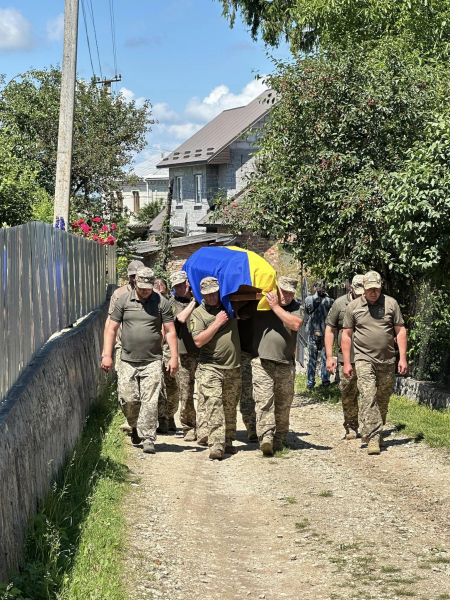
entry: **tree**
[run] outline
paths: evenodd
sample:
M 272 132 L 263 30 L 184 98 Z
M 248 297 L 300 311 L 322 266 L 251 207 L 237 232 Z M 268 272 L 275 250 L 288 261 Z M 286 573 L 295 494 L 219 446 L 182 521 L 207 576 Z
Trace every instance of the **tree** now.
M 401 248 L 403 235 L 412 218 L 416 224 L 410 231 L 408 239 L 417 244 L 420 219 L 404 213 L 401 227 L 397 207 L 402 184 L 404 203 L 409 193 L 405 182 L 419 179 L 421 157 L 416 149 L 429 146 L 431 124 L 444 108 L 450 74 L 446 65 L 424 63 L 419 53 L 405 53 L 402 45 L 392 44 L 387 52 L 387 47 L 362 56 L 354 50 L 301 58 L 293 63 L 278 65 L 276 73 L 268 78 L 268 84 L 279 95 L 256 158 L 256 170 L 250 177 L 244 199 L 237 203 L 219 202 L 218 210 L 230 225 L 239 228 L 245 227 L 265 237 L 272 236 L 284 241 L 304 264 L 332 281 L 341 281 L 346 277 L 373 267 L 381 272 L 389 289 L 396 289 L 416 275 L 424 275 L 428 263 L 418 257 L 425 246 L 406 252 Z M 427 242 L 431 248 L 438 243 L 440 259 L 433 266 L 446 264 L 450 248 L 448 238 L 439 239 L 447 225 L 439 223 L 439 211 L 427 213 Z M 442 204 L 446 203 L 445 188 L 448 179 L 444 173 L 447 157 L 444 153 L 441 158 Z M 430 156 L 427 174 L 437 172 Z M 418 212 L 413 196 L 408 210 Z
M 150 202 L 142 207 L 139 212 L 134 214 L 134 216 L 139 223 L 145 224 L 149 224 L 161 212 L 162 208 L 162 203 L 159 201 L 153 201 L 155 202 Z
M 233 26 L 238 13 L 250 29 L 253 40 L 260 36 L 270 46 L 276 46 L 284 39 L 290 43 L 293 51 L 309 52 L 319 46 L 323 48 L 337 47 L 350 49 L 356 45 L 372 47 L 391 38 L 401 38 L 407 40 L 410 47 L 419 48 L 424 52 L 442 56 L 448 56 L 448 45 L 450 41 L 450 4 L 449 0 L 252 0 L 220 0 L 223 5 L 223 13 Z

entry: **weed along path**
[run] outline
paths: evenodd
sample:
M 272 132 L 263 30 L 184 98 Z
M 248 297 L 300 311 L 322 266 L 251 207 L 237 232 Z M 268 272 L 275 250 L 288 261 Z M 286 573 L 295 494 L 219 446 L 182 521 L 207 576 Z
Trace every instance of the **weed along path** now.
M 369 457 L 359 441 L 347 442 L 343 440 L 342 416 L 339 410 L 296 396 L 292 412 L 290 442 L 292 448 L 274 458 L 264 458 L 254 444 L 246 444 L 243 424 L 239 423 L 238 454 L 219 462 L 209 462 L 206 448 L 184 442 L 180 436 L 160 436 L 156 456 L 148 456 L 129 446 L 129 464 L 132 474 L 132 490 L 126 502 L 128 532 L 125 565 L 125 580 L 129 598 L 135 600 L 149 599 L 172 600 L 191 598 L 201 600 L 264 599 L 269 600 L 337 600 L 415 597 L 421 600 L 450 600 L 450 462 L 445 451 L 431 449 L 396 433 L 389 436 L 387 449 L 378 457 Z

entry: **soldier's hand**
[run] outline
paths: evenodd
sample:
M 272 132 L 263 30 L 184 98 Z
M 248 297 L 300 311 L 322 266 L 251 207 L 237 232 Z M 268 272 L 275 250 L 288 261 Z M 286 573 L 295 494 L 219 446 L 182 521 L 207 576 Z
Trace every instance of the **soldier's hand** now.
M 113 357 L 109 357 L 105 356 L 107 357 L 102 357 L 101 368 L 101 369 L 107 373 L 112 369 L 114 368 L 114 362 L 112 358 Z
M 221 326 L 228 322 L 230 318 L 228 314 L 224 311 L 221 311 L 217 314 L 216 319 L 215 319 L 219 326 Z
M 328 373 L 333 374 L 335 373 L 336 366 L 336 362 L 333 356 L 329 358 L 327 358 L 326 365 L 326 369 Z
M 170 376 L 174 377 L 178 371 L 179 369 L 179 365 L 178 358 L 171 358 L 168 363 L 167 368 L 168 373 L 169 371 Z
M 353 368 L 351 364 L 350 363 L 348 364 L 344 364 L 343 372 L 346 379 L 351 379 L 353 376 Z
M 404 360 L 400 359 L 398 365 L 398 373 L 402 375 L 403 375 L 407 374 L 408 370 L 408 364 L 406 360 Z
M 266 298 L 270 307 L 272 308 L 278 305 L 279 303 L 277 294 L 273 292 L 270 292 L 266 294 Z

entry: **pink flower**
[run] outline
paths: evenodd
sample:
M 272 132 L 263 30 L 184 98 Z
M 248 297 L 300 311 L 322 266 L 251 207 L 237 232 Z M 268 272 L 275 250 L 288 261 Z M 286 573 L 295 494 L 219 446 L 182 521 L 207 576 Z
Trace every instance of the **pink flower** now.
M 94 217 L 96 218 L 93 218 L 93 222 L 96 223 L 100 223 L 101 221 L 102 220 L 98 217 Z
M 81 218 L 78 222 L 78 225 L 82 225 L 84 222 L 83 218 L 82 220 Z
M 104 225 L 103 225 L 101 229 L 104 232 L 108 232 L 109 230 L 108 226 Z
M 111 240 L 114 241 L 114 237 L 110 235 L 109 235 L 107 239 L 108 244 Z
M 115 242 L 114 238 L 113 237 L 110 241 L 108 238 L 107 243 L 108 244 L 111 246 L 113 246 Z
M 99 241 L 103 247 L 105 244 L 105 240 L 103 239 L 99 239 Z
M 78 228 L 78 222 L 74 222 L 72 225 L 72 229 L 74 229 Z
M 116 223 L 112 223 L 111 225 L 111 229 L 113 232 L 116 228 Z
M 96 235 L 94 235 L 92 239 L 95 241 L 97 241 L 98 240 L 98 236 Z

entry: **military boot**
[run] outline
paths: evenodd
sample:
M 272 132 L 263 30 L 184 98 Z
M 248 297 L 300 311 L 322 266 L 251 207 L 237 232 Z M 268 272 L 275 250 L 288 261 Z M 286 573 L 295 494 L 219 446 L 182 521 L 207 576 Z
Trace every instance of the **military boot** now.
M 369 440 L 367 449 L 368 451 L 368 455 L 378 455 L 381 453 L 379 440 L 380 436 L 381 435 L 377 434 L 374 436 Z
M 357 437 L 357 433 L 356 431 L 352 429 L 348 429 L 345 437 L 347 441 L 348 440 L 355 440 Z
M 184 435 L 184 441 L 188 442 L 192 442 L 196 440 L 197 438 L 196 432 L 195 429 L 189 429 L 191 430 L 187 430 Z
M 168 422 L 168 430 L 171 431 L 176 431 L 177 429 L 174 417 L 169 417 Z
M 197 438 L 197 443 L 202 446 L 206 446 L 208 443 L 208 435 L 204 435 L 202 436 Z
M 384 438 L 384 433 L 385 432 L 381 431 L 379 437 L 379 442 L 380 448 L 382 447 L 386 447 L 387 444 L 385 439 Z
M 255 429 L 249 429 L 247 432 L 247 437 L 248 441 L 252 442 L 256 442 L 258 441 L 258 437 Z
M 153 442 L 149 441 L 150 440 L 145 440 L 143 444 L 143 452 L 149 454 L 155 454 L 155 448 Z
M 160 417 L 158 421 L 158 427 L 156 431 L 161 434 L 167 434 L 169 429 L 168 424 L 168 419 L 165 417 Z
M 133 446 L 139 446 L 142 442 L 142 440 L 138 434 L 137 429 L 138 428 L 133 427 L 131 431 L 131 441 Z
M 272 456 L 273 454 L 273 443 L 271 438 L 266 437 L 261 440 L 260 445 L 260 449 L 262 452 L 264 456 Z
M 278 438 L 274 438 L 273 443 L 273 452 L 276 452 L 284 450 L 285 446 L 282 440 Z
M 209 459 L 212 460 L 222 460 L 224 456 L 223 446 L 219 445 L 215 445 L 211 447 L 209 455 Z
M 237 454 L 238 450 L 237 449 L 233 444 L 231 440 L 226 440 L 225 449 L 224 453 L 233 455 Z

